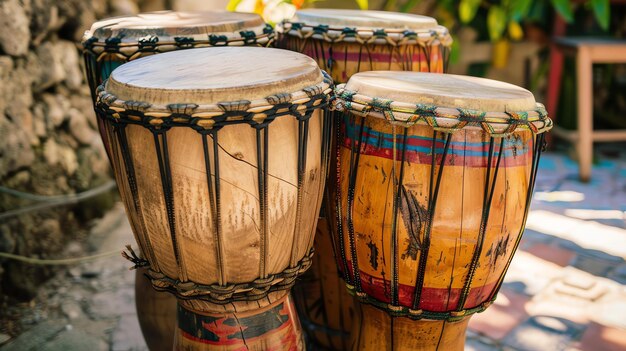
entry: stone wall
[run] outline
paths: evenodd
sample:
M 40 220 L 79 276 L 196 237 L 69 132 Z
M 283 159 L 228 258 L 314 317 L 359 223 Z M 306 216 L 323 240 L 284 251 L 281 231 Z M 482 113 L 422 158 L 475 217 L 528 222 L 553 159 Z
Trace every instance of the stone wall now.
M 76 194 L 106 183 L 111 179 L 109 167 L 97 130 L 88 87 L 84 79 L 82 59 L 78 44 L 84 32 L 98 18 L 162 9 L 167 5 L 162 1 L 107 0 L 0 0 L 0 186 L 38 195 Z M 6 218 L 1 217 L 7 211 L 32 205 L 33 201 L 0 190 L 0 251 L 32 257 L 49 258 L 63 256 L 70 242 L 80 242 L 90 221 L 108 209 L 117 195 L 115 189 L 78 205 L 52 207 Z M 22 299 L 29 299 L 34 293 L 38 284 L 52 273 L 52 267 L 27 265 L 0 258 L 0 296 L 9 295 Z

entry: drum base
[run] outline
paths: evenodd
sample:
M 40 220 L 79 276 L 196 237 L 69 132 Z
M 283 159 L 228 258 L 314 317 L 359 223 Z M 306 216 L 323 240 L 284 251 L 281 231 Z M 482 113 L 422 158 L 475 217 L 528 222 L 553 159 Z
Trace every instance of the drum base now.
M 176 324 L 176 298 L 171 294 L 154 290 L 148 278 L 144 276 L 147 269 L 143 268 L 136 269 L 135 286 L 135 300 L 138 318 L 143 336 L 150 351 L 168 351 L 172 350 L 173 343 Z
M 237 304 L 246 304 L 250 307 L 242 312 L 230 312 L 220 313 L 195 311 L 188 309 L 188 301 L 179 301 L 178 308 L 178 326 L 176 330 L 174 345 L 174 350 L 217 351 L 229 351 L 242 350 L 261 351 L 265 350 L 288 351 L 300 351 L 305 350 L 303 333 L 291 298 L 288 294 L 262 308 L 258 308 L 260 302 L 254 301 Z
M 403 317 L 391 317 L 387 313 L 372 306 L 358 303 L 355 307 L 356 313 L 352 331 L 351 346 L 351 351 L 379 351 L 383 350 L 406 351 L 429 350 L 464 351 L 465 333 L 469 320 L 469 316 L 457 322 L 450 322 L 431 320 L 413 320 Z

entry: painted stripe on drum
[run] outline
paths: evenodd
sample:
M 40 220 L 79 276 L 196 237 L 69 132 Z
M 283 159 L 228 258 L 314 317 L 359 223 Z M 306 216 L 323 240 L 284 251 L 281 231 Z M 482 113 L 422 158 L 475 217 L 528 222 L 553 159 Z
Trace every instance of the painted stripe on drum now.
M 333 51 L 331 56 L 334 61 L 348 61 L 352 62 L 365 61 L 364 59 L 370 60 L 377 63 L 389 63 L 392 57 L 392 55 L 388 52 L 369 52 L 363 48 L 362 52 L 354 51 L 348 51 L 347 53 L 343 51 Z M 412 58 L 413 63 L 418 61 L 425 62 L 429 61 L 426 55 L 416 48 Z M 397 59 L 392 62 L 398 62 L 397 58 L 399 58 L 403 61 L 407 61 L 405 59 L 411 56 L 407 53 L 401 53 L 397 51 L 393 51 L 393 57 Z M 309 46 L 304 50 L 304 54 L 311 57 L 317 57 L 319 56 L 311 46 Z M 432 54 L 430 60 L 431 62 L 439 61 L 440 59 L 439 55 Z M 327 57 L 331 55 L 326 52 Z
M 235 314 L 227 314 L 223 316 L 212 316 L 195 313 L 186 309 L 179 305 L 178 309 L 179 331 L 184 338 L 197 342 L 210 345 L 233 345 L 242 346 L 259 341 L 265 343 L 275 340 L 278 346 L 285 342 L 293 345 L 297 344 L 297 336 L 293 328 L 292 314 L 287 304 L 284 302 L 268 310 L 255 315 L 237 318 Z
M 436 288 L 424 286 L 421 293 L 421 302 L 419 306 L 422 310 L 434 312 L 444 312 L 455 311 L 463 288 Z M 385 303 L 391 303 L 391 293 L 390 293 L 391 281 L 373 276 L 360 269 L 362 290 L 372 298 Z M 494 289 L 498 279 L 494 280 L 485 284 L 471 288 L 465 304 L 465 308 L 472 308 L 478 306 L 489 299 L 490 294 Z M 398 288 L 399 298 L 399 305 L 411 308 L 415 291 L 415 287 L 411 285 L 399 284 Z M 446 308 L 446 305 L 454 307 Z
M 451 141 L 448 153 L 456 155 L 464 155 L 468 157 L 488 157 L 489 151 L 489 140 L 482 142 L 469 142 Z M 369 129 L 365 129 L 365 134 L 364 143 L 379 149 L 384 149 L 393 150 L 393 145 L 394 135 Z M 409 135 L 407 138 L 407 151 L 423 153 L 430 155 L 432 142 L 432 137 Z M 514 141 L 509 139 L 505 139 L 505 148 L 503 157 L 508 157 L 519 156 L 530 153 L 530 138 L 525 146 L 522 141 Z M 358 132 L 353 126 L 346 125 L 347 133 L 343 145 L 348 146 L 351 139 L 355 137 Z M 442 154 L 444 149 L 445 140 L 441 138 L 436 138 L 436 154 Z M 521 152 L 514 151 L 514 148 L 519 148 Z M 402 134 L 398 133 L 396 139 L 400 138 Z M 395 148 L 399 149 L 398 144 Z
M 465 143 L 461 142 L 452 142 L 448 151 L 449 156 L 445 161 L 445 165 L 456 166 L 456 157 L 462 157 L 465 161 L 464 166 L 475 167 L 485 167 L 488 159 L 488 142 L 483 143 L 485 150 L 476 150 L 478 147 L 465 147 Z M 363 145 L 361 149 L 361 154 L 379 157 L 389 159 L 393 159 L 393 135 L 369 130 L 371 131 L 364 132 Z M 411 163 L 418 164 L 431 164 L 432 138 L 417 136 L 409 136 L 407 141 L 406 154 L 406 160 Z M 518 141 L 513 141 L 505 139 L 505 149 L 503 152 L 503 161 L 499 167 L 506 167 L 527 166 L 530 162 L 530 139 L 528 144 L 524 145 Z M 441 156 L 444 150 L 443 143 L 438 140 L 436 142 L 435 152 L 437 156 Z M 350 149 L 352 141 L 349 136 L 345 136 L 342 145 L 345 148 Z M 396 145 L 396 150 L 400 150 L 401 146 L 399 142 Z M 500 146 L 498 142 L 496 145 L 496 153 Z M 495 160 L 492 160 L 493 166 L 495 166 Z M 399 140 L 400 135 L 396 136 Z

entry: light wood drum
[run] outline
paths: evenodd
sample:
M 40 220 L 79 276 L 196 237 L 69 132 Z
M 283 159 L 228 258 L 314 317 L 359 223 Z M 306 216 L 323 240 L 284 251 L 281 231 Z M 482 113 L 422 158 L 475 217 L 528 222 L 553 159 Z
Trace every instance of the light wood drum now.
M 133 16 L 124 16 L 111 18 L 96 22 L 84 35 L 82 41 L 87 77 L 92 93 L 111 73 L 117 67 L 126 62 L 153 54 L 185 49 L 218 46 L 268 46 L 274 41 L 274 32 L 271 26 L 265 23 L 259 15 L 216 10 L 204 12 L 186 12 L 164 11 L 144 13 Z
M 126 62 L 142 57 L 159 53 L 196 47 L 229 45 L 236 46 L 248 45 L 257 46 L 268 46 L 274 41 L 274 31 L 258 15 L 246 13 L 236 13 L 224 11 L 185 12 L 161 11 L 141 14 L 134 16 L 125 16 L 106 19 L 93 24 L 90 30 L 86 31 L 83 38 L 83 54 L 85 61 L 86 74 L 94 102 L 96 87 L 108 78 L 113 69 Z M 137 269 L 135 290 L 143 297 L 137 300 L 138 318 L 148 345 L 152 351 L 171 349 L 175 326 L 176 302 L 172 295 L 155 291 L 148 282 L 142 282 L 146 277 Z M 105 147 L 109 153 L 109 145 L 105 143 Z
M 335 216 L 335 240 L 339 266 L 349 290 L 363 305 L 356 313 L 352 350 L 385 350 L 392 344 L 394 350 L 438 349 L 443 350 L 462 350 L 467 320 L 471 314 L 485 309 L 494 299 L 520 240 L 525 224 L 545 132 L 552 127 L 544 109 L 527 90 L 509 84 L 479 78 L 442 74 L 386 71 L 358 73 L 348 83 L 337 87 L 337 108 L 343 111 L 344 122 L 337 141 L 335 179 L 330 183 Z
M 431 17 L 393 12 L 325 9 L 307 9 L 298 11 L 293 19 L 283 23 L 279 28 L 280 38 L 277 44 L 283 48 L 304 53 L 316 59 L 321 67 L 330 73 L 335 82 L 347 82 L 352 75 L 358 72 L 377 70 L 419 71 L 426 72 L 444 72 L 452 40 L 446 28 L 437 24 L 436 20 Z
M 234 350 L 248 345 L 251 350 L 301 350 L 302 342 L 299 323 L 287 294 L 297 277 L 310 266 L 315 225 L 319 212 L 328 159 L 330 123 L 327 108 L 331 82 L 313 60 L 301 54 L 279 50 L 246 47 L 242 48 L 207 48 L 161 54 L 130 62 L 115 69 L 106 84 L 99 89 L 96 111 L 104 126 L 104 134 L 111 148 L 111 162 L 133 231 L 146 260 L 130 257 L 139 266 L 148 266 L 147 274 L 155 288 L 171 292 L 178 297 L 179 307 L 175 346 L 180 349 L 191 347 L 199 349 Z M 235 326 L 226 320 L 252 321 L 252 315 L 281 320 L 262 330 Z M 221 315 L 225 319 L 219 323 L 199 324 L 193 321 Z

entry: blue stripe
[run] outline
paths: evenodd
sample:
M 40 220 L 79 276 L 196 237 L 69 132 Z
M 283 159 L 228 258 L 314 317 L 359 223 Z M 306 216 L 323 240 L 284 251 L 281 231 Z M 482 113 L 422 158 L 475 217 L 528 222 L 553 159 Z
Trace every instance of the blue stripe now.
M 459 142 L 451 141 L 448 153 L 453 155 L 475 157 L 488 157 L 489 152 L 488 148 L 489 142 Z M 389 134 L 366 128 L 363 134 L 369 134 L 363 141 L 367 144 L 373 146 L 379 149 L 393 149 L 393 134 Z M 519 140 L 504 139 L 504 148 L 503 157 L 511 157 L 514 155 L 512 147 L 517 145 L 518 149 L 517 154 L 519 155 L 528 152 L 528 148 Z M 406 144 L 406 150 L 431 155 L 431 147 Z M 346 127 L 348 138 L 355 139 L 358 134 L 357 127 L 348 123 Z M 435 154 L 443 154 L 445 139 L 435 138 L 436 142 L 440 143 L 441 147 L 435 147 Z M 408 140 L 432 142 L 432 138 L 421 136 L 407 136 Z M 466 150 L 466 146 L 484 148 L 484 151 Z M 396 146 L 397 150 L 401 148 L 402 143 L 398 142 Z M 496 156 L 499 149 L 499 144 L 494 149 Z

